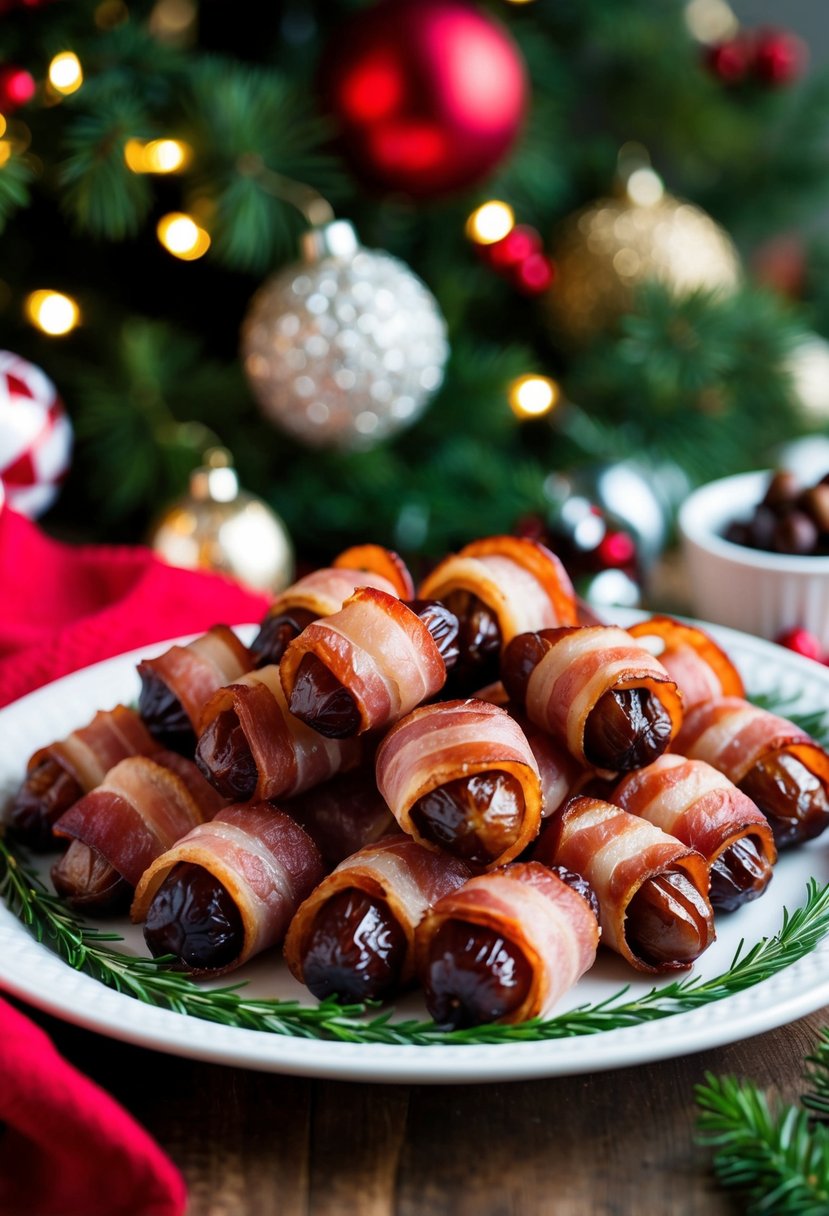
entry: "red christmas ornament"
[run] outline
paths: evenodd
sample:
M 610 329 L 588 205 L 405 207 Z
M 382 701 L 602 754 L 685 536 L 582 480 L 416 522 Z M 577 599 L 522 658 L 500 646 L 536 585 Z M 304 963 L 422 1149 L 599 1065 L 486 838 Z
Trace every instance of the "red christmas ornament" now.
M 0 68 L 0 111 L 7 114 L 12 113 L 32 99 L 36 90 L 36 85 L 33 77 L 28 71 L 16 65 L 8 64 Z
M 753 55 L 753 44 L 745 35 L 738 35 L 733 38 L 707 48 L 705 54 L 706 65 L 713 76 L 725 84 L 735 84 L 743 82 L 746 78 L 752 65 Z
M 541 237 L 536 229 L 528 225 L 515 225 L 505 237 L 481 248 L 484 258 L 494 269 L 500 272 L 509 271 L 519 265 L 532 255 L 540 252 L 542 245 Z
M 636 560 L 636 545 L 634 540 L 628 533 L 621 531 L 611 531 L 606 533 L 597 548 L 598 557 L 602 568 L 619 568 L 631 565 Z
M 775 640 L 778 644 L 804 657 L 821 662 L 826 660 L 820 643 L 816 637 L 803 627 L 796 627 L 777 636 Z
M 764 84 L 775 86 L 790 84 L 801 76 L 805 68 L 808 57 L 808 50 L 802 39 L 785 30 L 769 29 L 759 31 L 755 38 L 752 65 L 753 75 Z
M 39 368 L 11 352 L 0 351 L 0 476 L 6 500 L 14 510 L 32 517 L 40 515 L 51 505 L 69 468 L 72 445 L 72 428 L 54 384 Z
M 554 264 L 547 256 L 540 252 L 530 254 L 513 269 L 510 277 L 515 287 L 524 294 L 532 296 L 541 294 L 551 286 L 555 276 Z
M 465 0 L 386 0 L 358 14 L 333 42 L 323 64 L 323 82 L 328 105 L 339 122 L 341 149 L 358 176 L 373 187 L 421 198 L 436 198 L 467 188 L 487 177 L 511 148 L 519 132 L 528 99 L 527 73 L 519 50 L 504 29 Z

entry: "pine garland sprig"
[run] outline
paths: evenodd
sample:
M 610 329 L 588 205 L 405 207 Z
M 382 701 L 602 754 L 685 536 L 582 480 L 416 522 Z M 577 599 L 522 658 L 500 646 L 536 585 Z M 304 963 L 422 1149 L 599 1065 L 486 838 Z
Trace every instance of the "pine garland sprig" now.
M 741 1209 L 749 1216 L 825 1216 L 829 1208 L 829 1130 L 822 1125 L 812 1126 L 807 1112 L 791 1104 L 773 1111 L 763 1093 L 754 1085 L 728 1076 L 719 1078 L 707 1071 L 704 1084 L 696 1086 L 696 1099 L 701 1112 L 698 1119 L 700 1142 L 715 1149 L 713 1167 L 721 1186 L 740 1193 L 748 1205 Z
M 432 1022 L 413 1019 L 394 1021 L 393 1011 L 376 1013 L 372 1004 L 342 1004 L 330 999 L 309 1007 L 292 1000 L 247 997 L 244 983 L 218 988 L 208 988 L 167 967 L 168 960 L 136 957 L 113 948 L 117 935 L 88 927 L 50 891 L 31 867 L 18 857 L 5 839 L 0 839 L 0 895 L 14 914 L 74 969 L 82 970 L 109 987 L 152 1005 L 225 1025 L 297 1037 L 338 1040 L 356 1043 L 419 1045 L 534 1042 L 583 1036 L 655 1021 L 713 1003 L 768 979 L 810 952 L 829 929 L 829 885 L 821 888 L 810 879 L 805 904 L 790 915 L 785 911 L 780 932 L 757 943 L 744 955 L 740 946 L 728 971 L 710 979 L 689 977 L 628 1000 L 626 987 L 609 999 L 543 1020 L 537 1018 L 515 1026 L 492 1025 L 446 1032 Z

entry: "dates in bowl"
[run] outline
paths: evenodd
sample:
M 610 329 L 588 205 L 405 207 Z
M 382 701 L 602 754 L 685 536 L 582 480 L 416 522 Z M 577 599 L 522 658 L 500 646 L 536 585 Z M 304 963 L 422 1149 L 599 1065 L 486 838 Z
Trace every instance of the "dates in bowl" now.
M 829 475 L 816 482 L 801 485 L 788 470 L 763 470 L 720 479 L 693 491 L 680 508 L 678 519 L 690 601 L 694 614 L 701 619 L 728 626 L 772 640 L 794 629 L 806 629 L 826 651 L 829 647 Z

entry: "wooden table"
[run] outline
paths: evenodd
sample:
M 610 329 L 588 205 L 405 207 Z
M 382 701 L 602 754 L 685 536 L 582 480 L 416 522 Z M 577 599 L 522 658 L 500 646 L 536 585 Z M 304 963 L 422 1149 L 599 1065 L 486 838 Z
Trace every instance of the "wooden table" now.
M 436 1086 L 362 1084 L 281 1076 L 186 1060 L 119 1043 L 57 1021 L 21 1005 L 53 1038 L 66 1057 L 111 1092 L 156 1138 L 182 1170 L 190 1190 L 189 1216 L 438 1216 L 690 1216 L 732 1216 L 741 1209 L 712 1179 L 709 1151 L 695 1144 L 694 1087 L 708 1070 L 751 1078 L 788 1102 L 797 1098 L 805 1055 L 812 1049 L 820 1027 L 829 1024 L 829 1007 L 784 1028 L 730 1046 L 656 1064 L 589 1075 L 484 1085 Z

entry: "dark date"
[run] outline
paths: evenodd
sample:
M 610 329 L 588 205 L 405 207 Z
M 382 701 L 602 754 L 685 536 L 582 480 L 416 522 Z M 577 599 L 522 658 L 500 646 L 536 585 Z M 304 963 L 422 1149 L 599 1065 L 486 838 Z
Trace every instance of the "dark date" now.
M 558 877 L 580 895 L 587 903 L 597 920 L 600 921 L 600 906 L 598 898 L 592 885 L 586 878 L 562 865 L 554 865 L 549 867 Z
M 525 807 L 523 792 L 517 779 L 510 774 L 493 770 L 458 778 L 437 787 L 415 802 L 410 812 L 412 820 L 421 836 L 456 856 L 473 863 L 486 865 L 502 855 L 519 834 Z
M 417 599 L 403 601 L 410 610 L 414 612 L 426 626 L 436 644 L 448 672 L 456 666 L 460 655 L 459 635 L 460 625 L 458 618 L 445 603 L 437 600 L 428 600 Z
M 236 712 L 230 707 L 217 714 L 199 738 L 195 751 L 195 761 L 202 774 L 224 797 L 237 801 L 248 801 L 253 797 L 258 781 L 258 769 Z
M 612 689 L 603 694 L 589 713 L 585 726 L 584 749 L 586 760 L 596 768 L 621 772 L 645 766 L 664 752 L 671 739 L 672 723 L 670 715 L 656 695 L 647 688 L 639 687 L 621 690 Z
M 225 887 L 203 867 L 187 862 L 180 862 L 171 871 L 159 888 L 150 904 L 144 929 L 144 938 L 153 956 L 172 955 L 186 967 L 195 970 L 212 970 L 230 965 L 239 957 L 244 943 L 244 933 L 240 911 Z
M 690 965 L 710 944 L 714 936 L 712 910 L 706 898 L 698 892 L 692 881 L 683 873 L 676 870 L 645 880 L 628 905 L 626 919 L 626 935 L 631 951 L 646 963 L 657 967 L 669 964 Z
M 710 867 L 710 885 L 709 899 L 713 907 L 720 911 L 733 911 L 744 903 L 757 898 L 763 893 L 771 880 L 773 868 L 754 839 L 748 835 L 736 841 L 722 852 Z
M 192 757 L 196 742 L 196 737 L 190 720 L 178 698 L 153 669 L 142 663 L 138 667 L 141 683 L 138 705 L 138 712 L 151 735 L 165 747 L 188 757 Z
M 103 856 L 100 851 L 74 839 L 64 855 L 51 869 L 51 878 L 57 894 L 73 906 L 97 914 L 116 914 L 129 909 L 134 889 Z
M 259 630 L 250 648 L 256 669 L 272 664 L 278 664 L 289 643 L 302 632 L 305 627 L 318 618 L 310 610 L 297 607 L 267 615 L 262 622 Z
M 9 814 L 9 823 L 15 834 L 27 847 L 39 852 L 43 852 L 56 849 L 61 842 L 53 835 L 52 827 L 60 816 L 82 797 L 83 790 L 76 780 L 55 759 L 47 758 L 42 761 L 28 774 L 14 797 Z
M 448 690 L 448 695 L 457 696 L 482 687 L 498 679 L 502 639 L 501 629 L 496 616 L 489 606 L 471 592 L 460 590 L 449 592 L 442 601 L 458 621 L 457 645 L 458 656 L 451 673 L 451 686 Z
M 459 1029 L 493 1022 L 506 1017 L 525 1001 L 532 982 L 532 968 L 523 952 L 512 942 L 492 928 L 450 918 L 439 927 L 429 943 L 421 976 L 427 1008 L 434 1021 L 444 1029 Z
M 796 755 L 781 750 L 759 761 L 739 783 L 739 787 L 751 798 L 768 819 L 778 848 L 785 848 L 818 836 L 829 824 L 829 794 L 823 781 L 808 769 Z
M 517 635 L 510 641 L 504 651 L 500 666 L 501 678 L 512 700 L 522 706 L 526 705 L 527 691 L 530 677 L 549 649 L 549 642 L 544 639 L 543 632 L 529 632 Z
M 335 995 L 344 1001 L 360 1001 L 385 998 L 396 993 L 407 948 L 406 935 L 384 900 L 373 897 L 357 889 L 346 889 L 338 892 L 325 902 L 316 914 L 311 931 L 306 941 L 302 959 L 303 979 L 312 994 L 320 1000 Z

